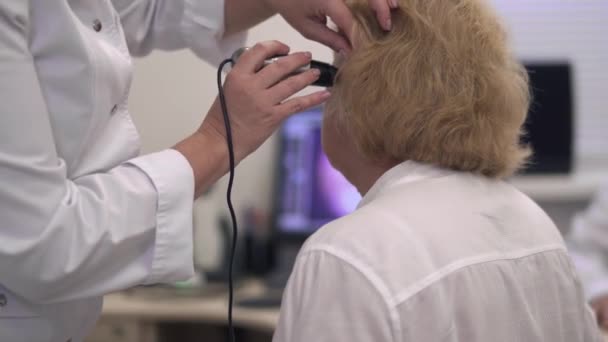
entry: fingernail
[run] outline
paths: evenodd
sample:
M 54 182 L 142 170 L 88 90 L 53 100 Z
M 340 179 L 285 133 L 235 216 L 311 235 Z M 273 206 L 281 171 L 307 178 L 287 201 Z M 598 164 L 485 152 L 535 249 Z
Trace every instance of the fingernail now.
M 331 92 L 328 90 L 326 90 L 321 93 L 321 98 L 324 100 L 328 99 L 331 96 Z
M 399 4 L 398 6 L 398 0 L 391 0 L 390 3 L 391 8 L 395 9 L 398 8 Z
M 387 30 L 391 30 L 392 28 L 392 21 L 390 17 L 385 20 L 385 29 Z
M 314 77 L 315 76 L 317 78 L 319 77 L 321 73 L 319 69 L 312 69 L 312 73 Z
M 312 53 L 310 52 L 305 52 L 304 55 L 308 58 L 312 58 Z

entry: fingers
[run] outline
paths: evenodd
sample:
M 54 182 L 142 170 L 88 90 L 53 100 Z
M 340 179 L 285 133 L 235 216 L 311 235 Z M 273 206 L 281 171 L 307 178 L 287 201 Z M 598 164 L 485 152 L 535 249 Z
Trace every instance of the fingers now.
M 326 101 L 331 95 L 330 91 L 325 90 L 305 96 L 304 96 L 291 99 L 275 107 L 276 112 L 282 121 L 283 120 L 290 116 L 301 112 L 305 110 L 319 105 Z
M 398 8 L 398 0 L 369 0 L 370 7 L 375 11 L 378 21 L 383 29 L 387 31 L 390 31 L 392 27 L 391 14 L 391 8 Z
M 263 67 L 265 60 L 274 56 L 288 54 L 290 49 L 287 45 L 277 41 L 265 41 L 257 44 L 242 54 L 242 55 L 238 60 L 233 69 L 245 73 L 254 73 Z
M 352 42 L 352 31 L 354 23 L 354 19 L 352 13 L 343 0 L 339 0 L 337 1 L 331 1 L 327 3 L 327 16 L 329 16 L 339 29 L 338 31 L 343 32 L 349 42 Z M 340 47 L 346 51 L 350 50 L 350 43 L 345 47 Z M 322 25 L 327 29 L 329 30 L 326 25 Z M 333 49 L 336 51 L 340 51 L 340 49 Z M 335 36 L 330 39 L 337 39 Z
M 269 100 L 274 104 L 280 103 L 291 96 L 302 90 L 308 86 L 318 79 L 320 74 L 318 69 L 312 69 L 300 74 L 292 76 L 282 81 L 273 87 L 269 89 L 268 93 L 269 95 Z
M 310 63 L 312 56 L 309 52 L 300 52 L 284 57 L 279 58 L 273 63 L 260 70 L 257 74 L 259 78 L 261 86 L 265 88 L 270 88 L 294 72 L 299 68 Z
M 301 32 L 306 38 L 316 41 L 331 48 L 332 49 L 337 52 L 343 51 L 350 52 L 351 46 L 348 39 L 343 35 L 330 29 L 330 28 L 320 22 L 314 21 L 310 21 L 307 26 L 302 29 Z M 348 29 L 349 31 L 344 32 L 350 32 L 350 27 Z

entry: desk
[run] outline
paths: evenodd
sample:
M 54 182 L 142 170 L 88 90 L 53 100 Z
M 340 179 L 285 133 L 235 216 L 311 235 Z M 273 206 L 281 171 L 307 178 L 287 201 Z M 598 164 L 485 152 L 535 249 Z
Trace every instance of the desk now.
M 206 294 L 196 297 L 190 296 L 170 295 L 165 291 L 158 291 L 143 289 L 137 289 L 106 296 L 100 323 L 91 337 L 87 342 L 156 342 L 156 325 L 163 322 L 186 322 L 222 325 L 226 326 L 227 304 L 227 295 L 225 290 L 211 290 Z M 236 327 L 261 331 L 271 334 L 274 330 L 279 316 L 279 309 L 250 309 L 235 307 L 233 314 L 234 322 Z M 263 294 L 264 288 L 260 281 L 251 280 L 243 283 L 235 292 L 237 298 L 244 298 Z M 604 338 L 608 342 L 608 333 Z
M 587 201 L 592 197 L 603 183 L 608 182 L 608 160 L 601 160 L 597 161 L 588 161 L 571 173 L 567 175 L 529 175 L 517 176 L 510 180 L 513 185 L 521 191 L 536 201 L 546 202 Z
M 213 285 L 208 289 L 196 296 L 184 294 L 180 295 L 180 291 L 146 288 L 141 288 L 105 296 L 101 320 L 88 342 L 100 342 L 104 341 L 123 342 L 156 342 L 156 328 L 158 324 L 166 322 L 183 322 L 222 326 L 226 326 L 228 295 L 224 284 L 219 288 Z M 243 308 L 234 306 L 233 317 L 235 327 L 263 332 L 272 334 L 278 321 L 279 309 L 257 309 Z M 235 292 L 236 299 L 257 296 L 263 294 L 264 288 L 260 281 L 248 280 L 239 285 Z

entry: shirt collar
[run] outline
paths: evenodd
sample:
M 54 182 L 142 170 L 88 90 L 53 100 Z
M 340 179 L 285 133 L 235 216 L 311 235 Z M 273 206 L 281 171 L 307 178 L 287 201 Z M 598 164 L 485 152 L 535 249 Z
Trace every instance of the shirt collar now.
M 443 176 L 451 172 L 450 170 L 440 168 L 427 164 L 420 163 L 412 161 L 405 161 L 395 166 L 387 171 L 378 179 L 361 200 L 356 209 L 358 209 L 368 204 L 372 201 L 379 197 L 390 188 L 394 187 L 394 186 L 418 181 Z

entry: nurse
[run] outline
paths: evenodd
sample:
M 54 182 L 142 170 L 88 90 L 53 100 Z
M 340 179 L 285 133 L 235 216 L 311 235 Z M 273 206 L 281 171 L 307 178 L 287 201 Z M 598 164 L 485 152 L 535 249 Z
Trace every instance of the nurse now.
M 214 63 L 244 44 L 241 32 L 278 12 L 305 36 L 323 43 L 338 51 L 349 51 L 348 39 L 326 27 L 326 16 L 330 16 L 342 31 L 350 32 L 352 17 L 342 0 L 107 0 L 91 1 L 69 0 L 26 0 L 0 2 L 0 342 L 82 341 L 99 316 L 103 294 L 132 286 L 185 280 L 193 275 L 192 236 L 192 200 L 228 171 L 228 161 L 220 112 L 217 103 L 210 108 L 201 126 L 174 147 L 154 154 L 139 156 L 139 138 L 126 108 L 132 73 L 131 55 L 145 55 L 154 49 L 172 50 L 189 48 L 202 58 Z M 330 93 L 324 91 L 287 100 L 292 95 L 319 77 L 313 71 L 278 82 L 311 59 L 309 54 L 296 52 L 275 65 L 256 71 L 266 57 L 290 52 L 286 45 L 276 42 L 256 44 L 227 76 L 226 94 L 230 102 L 237 162 L 254 151 L 289 114 L 325 101 Z M 389 3 L 385 0 L 369 0 L 385 30 L 390 28 Z

